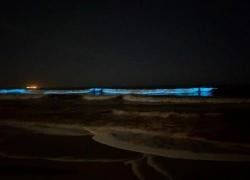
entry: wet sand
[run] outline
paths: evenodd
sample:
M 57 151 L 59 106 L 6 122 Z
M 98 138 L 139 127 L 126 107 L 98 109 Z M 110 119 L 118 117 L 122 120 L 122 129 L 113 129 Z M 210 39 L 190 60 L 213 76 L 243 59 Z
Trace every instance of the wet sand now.
M 211 103 L 179 104 L 156 104 L 148 103 L 144 104 L 126 103 L 119 97 L 108 99 L 95 100 L 95 98 L 86 99 L 76 96 L 54 96 L 37 99 L 27 100 L 0 100 L 0 177 L 4 179 L 54 179 L 162 179 L 241 179 L 250 170 L 249 159 L 250 153 L 249 114 L 250 107 L 248 103 L 224 103 L 215 104 Z M 183 154 L 184 149 L 187 153 Z
M 38 134 L 25 130 L 17 128 L 12 128 L 4 126 L 0 127 L 1 132 L 0 149 L 0 177 L 6 179 L 33 179 L 31 178 L 41 179 L 45 178 L 52 179 L 67 179 L 71 178 L 76 179 L 101 179 L 105 178 L 110 179 L 114 178 L 123 179 L 136 179 L 136 177 L 129 166 L 124 162 L 142 157 L 141 154 L 112 148 L 111 147 L 102 145 L 93 141 L 89 135 L 85 136 L 62 136 Z M 121 178 L 120 174 L 124 174 Z

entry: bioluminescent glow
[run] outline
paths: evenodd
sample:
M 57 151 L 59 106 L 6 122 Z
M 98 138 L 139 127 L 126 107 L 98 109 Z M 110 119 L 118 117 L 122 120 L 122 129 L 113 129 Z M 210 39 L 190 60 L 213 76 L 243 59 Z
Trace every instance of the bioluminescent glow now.
M 91 94 L 100 95 L 104 94 L 103 93 L 103 88 L 91 88 L 90 91 Z
M 105 88 L 101 91 L 103 91 L 103 94 L 108 94 L 113 95 L 111 94 L 123 95 L 127 95 L 131 94 L 138 95 L 152 95 L 165 96 L 169 95 L 178 96 L 210 96 L 212 95 L 212 91 L 216 88 L 205 88 L 201 87 L 203 88 L 187 88 L 169 89 L 111 89 Z
M 52 94 L 86 94 L 91 93 L 90 89 L 85 89 L 87 90 L 43 90 L 43 94 L 49 95 Z
M 83 94 L 104 95 L 133 95 L 154 96 L 200 96 L 205 97 L 212 96 L 213 94 L 213 90 L 217 88 L 207 87 L 199 87 L 197 88 L 188 88 L 166 89 L 123 89 L 101 88 L 94 88 L 79 90 L 36 90 L 36 88 L 20 89 L 0 89 L 0 94 L 43 94 L 47 95 L 54 94 Z
M 30 91 L 25 89 L 0 89 L 0 94 L 30 94 Z

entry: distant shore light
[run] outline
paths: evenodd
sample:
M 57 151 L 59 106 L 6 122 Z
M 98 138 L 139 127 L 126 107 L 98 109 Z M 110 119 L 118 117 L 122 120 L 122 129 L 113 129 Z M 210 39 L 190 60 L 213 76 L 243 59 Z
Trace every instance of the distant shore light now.
M 32 86 L 26 86 L 26 89 L 38 89 L 38 86 L 34 85 L 30 85 Z

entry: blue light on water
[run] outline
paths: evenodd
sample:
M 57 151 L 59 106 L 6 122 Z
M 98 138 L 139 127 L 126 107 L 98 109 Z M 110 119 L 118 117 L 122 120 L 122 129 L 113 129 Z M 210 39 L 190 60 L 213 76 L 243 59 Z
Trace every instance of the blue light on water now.
M 89 93 L 96 95 L 102 95 L 103 93 L 103 89 L 101 88 L 91 88 L 90 90 L 89 88 Z
M 213 88 L 209 87 L 210 88 L 205 87 L 201 87 L 200 89 L 199 87 L 200 91 L 205 92 L 210 92 L 216 89 L 217 88 Z
M 29 90 L 23 89 L 0 89 L 0 94 L 28 94 L 31 92 Z
M 85 89 L 87 90 L 44 90 L 43 93 L 44 94 L 48 95 L 53 94 L 85 94 L 90 93 L 90 89 Z
M 95 88 L 80 90 L 37 90 L 17 89 L 0 89 L 0 94 L 43 94 L 47 95 L 52 94 L 84 94 L 105 95 L 142 95 L 147 96 L 145 95 L 152 96 L 200 96 L 205 97 L 212 96 L 213 94 L 213 90 L 217 88 L 207 87 L 198 87 L 196 88 L 187 88 L 167 89 L 122 89 L 102 88 Z
M 103 94 L 112 95 L 110 94 L 125 95 L 133 94 L 136 95 L 151 95 L 166 96 L 170 95 L 175 96 L 211 96 L 214 89 L 215 88 L 187 88 L 169 89 L 113 89 L 105 88 L 102 90 Z

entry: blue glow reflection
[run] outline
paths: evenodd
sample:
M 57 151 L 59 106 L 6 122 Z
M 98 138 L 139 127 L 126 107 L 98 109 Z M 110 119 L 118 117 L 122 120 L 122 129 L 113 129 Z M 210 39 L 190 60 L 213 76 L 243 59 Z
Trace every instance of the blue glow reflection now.
M 81 90 L 37 90 L 17 89 L 0 89 L 0 94 L 43 94 L 47 95 L 54 94 L 84 94 L 105 95 L 142 95 L 147 96 L 145 95 L 152 96 L 200 96 L 205 97 L 212 96 L 213 94 L 213 90 L 217 88 L 207 87 L 198 87 L 196 88 L 187 88 L 167 89 L 122 89 L 102 88 L 93 88 Z
M 87 90 L 44 90 L 43 93 L 44 94 L 48 95 L 53 94 L 60 94 L 58 95 L 63 94 L 85 94 L 90 93 L 90 89 L 85 89 Z
M 23 89 L 0 89 L 0 94 L 28 94 L 31 92 L 29 90 Z
M 112 95 L 112 94 L 121 95 L 127 95 L 131 94 L 138 95 L 148 95 L 167 96 L 210 96 L 212 95 L 212 91 L 216 88 L 206 88 L 200 87 L 202 88 L 187 88 L 169 89 L 112 89 L 104 88 L 103 90 L 103 94 Z

